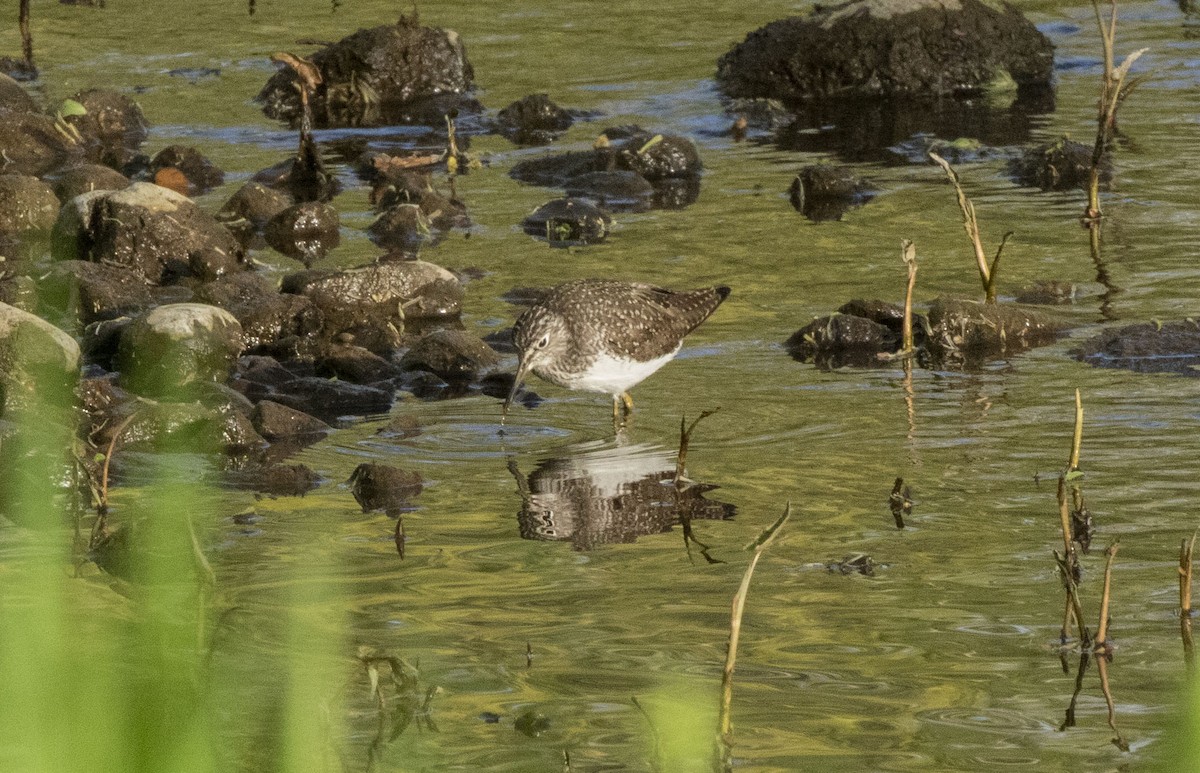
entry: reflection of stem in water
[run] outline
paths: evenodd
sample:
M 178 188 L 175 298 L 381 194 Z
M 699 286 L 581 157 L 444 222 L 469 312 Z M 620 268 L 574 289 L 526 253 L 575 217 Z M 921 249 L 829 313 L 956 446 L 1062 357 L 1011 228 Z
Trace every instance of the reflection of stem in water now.
M 20 0 L 19 7 L 19 27 L 22 40 L 22 50 L 24 62 L 28 71 L 34 72 L 33 51 L 30 23 L 30 4 L 29 0 Z
M 405 549 L 406 537 L 403 524 L 403 517 L 401 513 L 396 513 L 397 522 L 394 531 L 394 544 L 399 557 L 402 559 L 405 557 Z
M 663 752 L 661 739 L 656 726 L 653 720 L 645 709 L 635 696 L 630 700 L 643 716 L 649 728 L 653 747 L 652 757 L 650 761 L 652 770 L 656 771 L 661 770 L 662 766 Z
M 907 439 L 911 445 L 915 438 L 915 395 L 913 385 L 913 364 L 911 358 L 906 358 L 903 364 L 903 368 L 904 376 L 902 381 L 908 426 Z
M 792 505 L 788 502 L 782 515 L 749 546 L 754 551 L 731 605 L 731 619 L 726 661 L 723 669 L 718 741 L 721 766 L 725 771 L 732 771 L 732 731 L 731 710 L 734 668 L 735 668 L 742 618 L 751 580 L 757 564 L 763 553 L 780 532 L 790 517 Z
M 1088 222 L 1087 228 L 1089 235 L 1091 256 L 1096 269 L 1096 281 L 1104 287 L 1104 292 L 1099 296 L 1100 300 L 1099 312 L 1102 318 L 1108 320 L 1115 319 L 1112 309 L 1113 298 L 1123 290 L 1114 284 L 1110 273 L 1102 255 L 1102 220 Z
M 1080 654 L 1080 658 L 1072 696 L 1063 721 L 1058 730 L 1062 731 L 1076 726 L 1075 712 L 1078 698 L 1081 692 L 1084 677 L 1090 662 L 1090 653 L 1085 649 Z M 1066 661 L 1064 656 L 1064 667 L 1068 668 Z
M 686 416 L 681 416 L 680 431 L 680 436 L 675 475 L 675 484 L 678 488 L 685 480 L 684 474 L 687 454 L 691 436 L 697 425 L 704 419 L 720 411 L 719 407 L 715 409 L 704 411 L 688 425 L 686 421 Z
M 1115 717 L 1115 707 L 1110 688 L 1108 677 L 1108 665 L 1111 659 L 1111 653 L 1099 653 L 1097 659 L 1097 665 L 1100 678 L 1102 692 L 1106 701 L 1107 711 L 1107 721 L 1115 736 L 1111 742 L 1123 751 L 1128 752 L 1130 748 L 1129 743 L 1125 740 L 1116 726 Z
M 1181 540 L 1179 566 L 1180 626 L 1186 664 L 1190 671 L 1194 666 L 1194 645 L 1192 635 L 1191 617 L 1192 613 L 1191 600 L 1192 555 L 1196 537 L 1195 532 L 1190 540 L 1186 539 Z

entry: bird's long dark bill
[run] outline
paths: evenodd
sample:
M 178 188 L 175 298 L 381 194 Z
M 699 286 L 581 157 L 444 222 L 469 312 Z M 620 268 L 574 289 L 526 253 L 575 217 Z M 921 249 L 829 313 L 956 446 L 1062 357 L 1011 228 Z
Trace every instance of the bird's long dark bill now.
M 528 371 L 528 366 L 523 358 L 519 363 L 512 387 L 508 396 L 503 405 L 501 422 L 503 425 L 510 407 Z

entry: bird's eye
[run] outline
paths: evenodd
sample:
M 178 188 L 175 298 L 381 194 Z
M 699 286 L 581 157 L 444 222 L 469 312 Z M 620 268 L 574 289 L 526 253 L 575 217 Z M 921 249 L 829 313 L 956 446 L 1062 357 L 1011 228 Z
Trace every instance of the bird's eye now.
M 537 348 L 541 349 L 545 348 L 549 342 L 549 335 L 547 334 L 542 337 L 537 343 Z

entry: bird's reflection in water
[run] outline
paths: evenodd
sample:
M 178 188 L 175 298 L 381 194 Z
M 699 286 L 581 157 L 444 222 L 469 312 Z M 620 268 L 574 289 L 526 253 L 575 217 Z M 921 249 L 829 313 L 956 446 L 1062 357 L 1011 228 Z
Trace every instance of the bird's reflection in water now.
M 518 517 L 522 539 L 570 542 L 576 550 L 588 550 L 604 544 L 633 542 L 640 536 L 667 532 L 680 523 L 689 549 L 694 543 L 709 562 L 708 548 L 693 538 L 690 524 L 694 520 L 729 520 L 737 513 L 734 505 L 704 498 L 704 494 L 719 487 L 683 479 L 676 484 L 676 454 L 651 445 L 612 446 L 610 442 L 591 442 L 562 449 L 542 462 L 526 477 L 513 459 L 508 466 L 516 481 L 523 501 Z

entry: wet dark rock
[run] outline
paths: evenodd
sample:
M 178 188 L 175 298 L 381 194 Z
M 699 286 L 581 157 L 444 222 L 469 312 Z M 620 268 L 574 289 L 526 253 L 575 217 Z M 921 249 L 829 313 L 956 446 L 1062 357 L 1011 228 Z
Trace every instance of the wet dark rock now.
M 581 199 L 561 198 L 552 200 L 540 206 L 523 220 L 522 227 L 526 233 L 546 240 L 552 244 L 564 246 L 602 242 L 606 237 L 613 219 L 604 210 Z
M 274 215 L 265 225 L 264 235 L 267 244 L 288 257 L 300 260 L 307 266 L 322 258 L 340 243 L 340 220 L 337 210 L 328 204 L 316 201 L 308 201 L 288 207 Z
M 274 217 L 292 205 L 292 200 L 286 193 L 270 188 L 260 182 L 250 181 L 245 184 L 226 201 L 216 215 L 217 220 L 227 225 L 242 219 L 249 223 L 253 229 L 261 229 Z
M 841 314 L 862 317 L 873 321 L 886 327 L 898 336 L 902 334 L 904 311 L 902 306 L 880 300 L 852 299 L 841 306 L 837 311 Z M 920 320 L 922 315 L 914 314 L 914 330 L 919 331 L 922 326 Z
M 132 183 L 126 176 L 111 168 L 100 164 L 80 163 L 69 167 L 54 175 L 53 183 L 54 191 L 60 202 L 65 204 L 76 196 L 98 190 L 122 190 Z
M 0 172 L 40 176 L 60 166 L 73 156 L 80 150 L 55 128 L 55 123 L 52 117 L 39 113 L 5 112 L 0 114 Z
M 345 344 L 334 344 L 329 347 L 315 363 L 316 374 L 359 384 L 378 385 L 382 382 L 398 379 L 402 373 L 402 367 L 362 347 Z
M 617 167 L 639 173 L 652 183 L 666 179 L 695 177 L 700 173 L 702 166 L 697 148 L 691 140 L 683 136 L 671 134 L 654 134 L 642 129 L 630 134 L 619 146 L 614 146 Z
M 53 231 L 52 248 L 55 258 L 61 260 L 77 259 L 127 266 L 152 284 L 164 284 L 188 277 L 210 280 L 232 271 L 242 270 L 247 266 L 243 250 L 231 233 L 187 197 L 150 183 L 135 183 L 120 191 L 96 191 L 73 198 L 61 211 Z
M 419 370 L 429 372 L 449 381 L 475 380 L 485 371 L 498 365 L 500 361 L 499 355 L 479 338 L 463 331 L 443 329 L 425 335 L 404 355 L 399 364 L 405 370 Z
M 410 508 L 410 500 L 421 493 L 423 486 L 422 476 L 418 473 L 380 464 L 362 463 L 354 470 L 349 480 L 355 498 L 364 513 L 379 510 L 392 513 Z
M 240 272 L 200 286 L 196 289 L 195 300 L 222 308 L 230 312 L 241 325 L 245 349 L 250 352 L 262 351 L 297 353 L 315 346 L 314 338 L 323 326 L 323 316 L 307 297 L 279 292 L 268 278 L 253 272 Z
M 815 319 L 792 335 L 784 344 L 791 356 L 801 362 L 812 361 L 824 368 L 834 368 L 846 366 L 868 366 L 878 361 L 877 353 L 895 352 L 898 347 L 898 337 L 889 327 L 863 317 L 846 314 L 836 314 Z
M 1097 367 L 1118 368 L 1143 373 L 1172 373 L 1195 377 L 1200 375 L 1200 324 L 1190 318 L 1179 321 L 1139 323 L 1106 330 L 1086 341 L 1072 353 L 1076 358 Z
M 746 126 L 743 130 L 764 130 L 769 131 L 777 129 L 791 121 L 793 117 L 792 113 L 783 103 L 776 99 L 764 98 L 736 98 L 731 101 L 726 108 L 726 114 L 736 119 L 740 118 L 746 122 Z
M 197 451 L 235 455 L 264 450 L 268 444 L 254 429 L 249 419 L 239 411 L 205 405 L 200 402 L 158 402 L 136 399 L 117 407 L 106 424 L 93 435 L 92 440 L 99 447 L 106 447 L 112 440 L 113 433 L 120 427 L 119 448 L 145 448 L 151 450 L 188 448 Z M 121 417 L 129 417 L 128 423 Z
M 1081 189 L 1086 190 L 1089 183 L 1093 148 L 1065 138 L 1027 149 L 1020 157 L 1011 161 L 1009 171 L 1016 183 L 1023 186 L 1039 188 L 1044 191 L 1063 191 Z M 1106 152 L 1102 157 L 1100 168 L 1100 182 L 1107 183 L 1111 180 L 1112 172 L 1111 156 Z
M 460 312 L 463 290 L 456 277 L 444 268 L 422 261 L 383 262 L 361 268 L 338 272 L 320 271 L 297 272 L 283 278 L 283 291 L 307 296 L 324 315 L 325 325 L 322 335 L 328 340 L 349 337 L 353 342 L 379 354 L 388 354 L 400 345 L 406 322 L 423 319 L 455 316 Z
M 234 488 L 253 491 L 274 496 L 302 496 L 319 485 L 321 478 L 315 471 L 303 464 L 286 465 L 282 464 L 274 464 L 228 473 L 225 481 Z
M 377 211 L 384 213 L 399 205 L 416 205 L 427 219 L 430 228 L 442 231 L 457 227 L 464 228 L 471 224 L 464 202 L 444 196 L 433 188 L 431 175 L 426 172 L 408 172 L 401 174 L 391 174 L 380 178 L 371 192 Z M 386 230 L 386 223 L 379 223 L 380 227 Z
M 1080 291 L 1079 285 L 1073 282 L 1057 280 L 1042 280 L 1022 288 L 1016 295 L 1015 299 L 1017 303 L 1040 305 L 1057 305 L 1074 303 Z
M 150 160 L 149 171 L 151 176 L 155 177 L 165 169 L 179 170 L 186 182 L 185 195 L 200 195 L 224 183 L 224 172 L 196 148 L 180 145 L 170 145 L 159 152 Z
M 949 298 L 939 298 L 930 304 L 928 312 L 930 335 L 927 345 L 931 353 L 942 360 L 974 362 L 1004 357 L 1038 346 L 1055 342 L 1065 327 L 1063 323 L 1042 311 L 1013 304 L 993 304 Z
M 845 575 L 858 574 L 865 576 L 874 576 L 876 565 L 872 558 L 868 554 L 856 553 L 845 556 L 842 560 L 826 564 L 826 568 L 830 571 Z
M 590 172 L 574 176 L 563 186 L 568 197 L 585 197 L 595 199 L 599 205 L 612 210 L 641 211 L 650 207 L 656 194 L 656 189 L 646 178 L 637 172 L 626 170 Z
M 852 207 L 859 206 L 872 198 L 876 190 L 872 184 L 854 174 L 853 170 L 845 166 L 826 164 L 805 166 L 790 185 L 789 194 L 792 206 L 811 221 L 841 220 L 842 215 Z
M 975 95 L 995 88 L 1048 87 L 1053 73 L 1053 46 L 1049 40 L 1013 6 L 970 0 L 858 0 L 833 6 L 817 6 L 810 15 L 777 20 L 755 31 L 719 59 L 716 78 L 721 89 L 730 96 L 775 98 L 787 102 L 846 97 L 913 96 L 925 97 Z
M 517 351 L 513 337 L 513 332 L 511 326 L 503 329 L 491 332 L 482 337 L 483 342 L 495 351 L 503 353 L 515 354 Z
M 423 243 L 430 239 L 432 234 L 432 223 L 418 204 L 397 203 L 381 213 L 367 229 L 371 241 L 382 248 L 392 250 L 400 250 L 415 254 Z
M 550 143 L 562 132 L 567 130 L 573 123 L 574 119 L 570 112 L 553 103 L 545 93 L 532 94 L 515 101 L 499 111 L 496 120 L 499 133 L 518 145 L 542 145 Z
M 151 290 L 139 276 L 123 267 L 84 261 L 61 261 L 52 265 L 48 273 L 38 281 L 39 299 L 45 308 L 67 318 L 73 318 L 85 326 L 95 322 L 138 313 L 148 308 L 154 303 L 155 297 Z
M 0 414 L 8 413 L 16 406 L 29 404 L 43 399 L 64 401 L 78 380 L 81 354 L 79 346 L 70 335 L 33 314 L 0 302 Z
M 344 416 L 362 416 L 387 413 L 394 401 L 395 393 L 393 389 L 384 389 L 335 380 L 311 376 L 295 378 L 275 388 L 269 396 L 272 401 L 313 416 L 327 422 L 334 422 Z
M 414 415 L 402 415 L 395 417 L 376 431 L 376 435 L 396 439 L 409 439 L 420 435 L 423 431 L 421 423 Z
M 478 382 L 480 391 L 482 394 L 502 400 L 506 399 L 511 392 L 515 376 L 512 372 L 494 371 L 482 377 Z M 514 403 L 529 409 L 535 408 L 543 403 L 544 399 L 540 395 L 528 388 L 528 382 L 525 382 L 518 390 L 514 397 Z
M 313 416 L 269 400 L 262 400 L 256 404 L 250 416 L 253 426 L 262 437 L 271 442 L 296 436 L 323 435 L 332 429 L 330 425 Z
M 83 136 L 87 158 L 120 170 L 135 157 L 137 150 L 148 136 L 149 125 L 139 105 L 124 94 L 106 89 L 95 88 L 76 93 L 72 98 L 87 111 L 81 115 L 68 115 L 63 118 Z
M 320 71 L 323 82 L 310 98 L 315 125 L 322 127 L 372 125 L 413 122 L 434 117 L 439 124 L 456 103 L 464 103 L 461 97 L 472 88 L 473 72 L 459 36 L 453 31 L 421 26 L 415 18 L 402 17 L 397 24 L 359 30 L 351 35 L 312 54 L 309 58 Z M 292 70 L 286 67 L 273 75 L 256 98 L 268 117 L 298 124 L 301 110 Z M 423 102 L 435 103 L 427 110 Z
M 59 202 L 50 186 L 33 176 L 17 174 L 0 174 L 0 234 L 16 234 L 29 231 L 49 231 L 53 226 L 58 214 Z
M 0 112 L 6 111 L 15 113 L 30 112 L 36 112 L 40 109 L 37 104 L 25 89 L 14 79 L 3 73 L 0 73 Z
M 116 365 L 121 374 L 120 383 L 136 393 L 158 396 L 177 396 L 190 385 L 200 381 L 226 381 L 243 347 L 241 326 L 229 312 L 211 305 L 196 303 L 162 305 L 136 319 L 121 332 Z
M 609 171 L 609 166 L 615 166 L 611 153 L 599 153 L 596 149 L 585 151 L 572 151 L 526 159 L 514 164 L 509 173 L 513 179 L 539 186 L 556 187 L 562 186 L 578 176 L 599 171 Z

